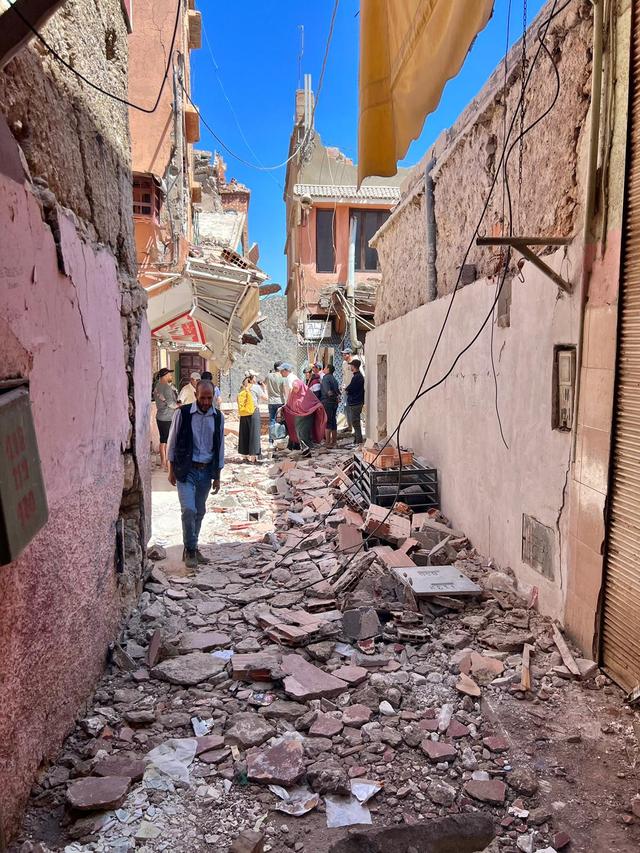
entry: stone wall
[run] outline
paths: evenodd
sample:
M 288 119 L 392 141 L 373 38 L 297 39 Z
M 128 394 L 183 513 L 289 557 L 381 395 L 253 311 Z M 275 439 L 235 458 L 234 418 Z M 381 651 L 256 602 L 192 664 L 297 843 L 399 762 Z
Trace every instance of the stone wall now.
M 378 325 L 400 316 L 428 301 L 426 279 L 427 275 L 424 182 L 425 166 L 435 157 L 433 172 L 435 202 L 437 294 L 438 298 L 452 292 L 462 260 L 499 166 L 504 136 L 504 67 L 501 63 L 478 96 L 448 131 L 444 132 L 406 181 L 404 195 L 395 213 L 375 241 L 382 268 L 382 281 L 378 291 L 376 321 Z M 580 227 L 580 182 L 578 152 L 582 146 L 590 93 L 592 23 L 590 2 L 573 2 L 550 25 L 546 41 L 561 78 L 560 93 L 550 115 L 525 135 L 522 156 L 522 185 L 518 179 L 520 150 L 517 143 L 509 157 L 507 173 L 513 204 L 512 226 L 515 234 L 573 236 Z M 525 126 L 541 116 L 554 100 L 556 83 L 554 68 L 548 56 L 542 51 L 533 71 L 525 96 Z M 517 109 L 522 80 L 521 43 L 510 51 L 507 61 L 506 117 L 508 127 Z M 480 234 L 500 233 L 504 198 L 501 172 L 480 229 Z M 476 278 L 490 277 L 496 266 L 496 249 L 473 246 L 466 263 L 476 267 Z M 552 6 L 548 3 L 528 32 L 527 55 L 531 61 L 538 46 L 534 36 Z M 516 140 L 520 129 L 518 117 L 510 141 Z M 508 204 L 504 204 L 505 219 L 508 223 Z
M 235 401 L 241 385 L 244 373 L 248 369 L 256 370 L 262 377 L 267 375 L 277 360 L 286 361 L 296 365 L 297 345 L 297 337 L 287 326 L 287 305 L 285 296 L 270 296 L 262 299 L 260 303 L 261 314 L 264 318 L 260 325 L 264 340 L 255 345 L 248 344 L 243 346 L 241 353 L 227 374 L 221 378 L 221 388 L 223 401 Z
M 149 522 L 148 420 L 150 391 L 149 334 L 145 316 L 146 298 L 135 279 L 127 107 L 91 90 L 52 58 L 40 44 L 32 43 L 0 73 L 0 379 L 23 378 L 28 384 L 49 509 L 49 521 L 15 561 L 0 568 L 0 679 L 3 701 L 0 717 L 0 820 L 10 836 L 16 829 L 33 777 L 54 755 L 102 671 L 124 612 L 132 606 L 141 583 Z M 120 0 L 69 0 L 42 31 L 45 39 L 76 68 L 105 89 L 122 97 L 127 95 L 127 34 Z M 125 565 L 116 561 L 116 542 L 124 534 Z

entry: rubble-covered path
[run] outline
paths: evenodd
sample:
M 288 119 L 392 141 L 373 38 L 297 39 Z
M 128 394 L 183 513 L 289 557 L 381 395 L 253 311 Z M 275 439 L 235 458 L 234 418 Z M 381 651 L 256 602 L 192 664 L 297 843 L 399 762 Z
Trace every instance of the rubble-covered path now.
M 551 624 L 516 596 L 511 575 L 491 567 L 456 533 L 439 549 L 484 590 L 480 596 L 417 603 L 389 568 L 394 550 L 340 553 L 352 544 L 358 516 L 344 506 L 334 478 L 346 455 L 321 453 L 309 460 L 258 467 L 231 463 L 226 468 L 222 494 L 213 499 L 203 530 L 203 551 L 211 562 L 190 575 L 181 562 L 179 510 L 176 494 L 159 473 L 154 483 L 154 539 L 152 572 L 105 675 L 53 765 L 44 769 L 32 793 L 21 836 L 10 849 L 24 853 L 51 851 L 244 851 L 437 851 L 437 833 L 458 833 L 446 850 L 636 852 L 640 847 L 640 802 L 636 770 L 640 732 L 638 714 L 623 705 L 621 694 L 591 662 L 577 660 L 581 677 L 572 676 L 558 650 Z M 363 840 L 344 827 L 356 824 L 375 834 Z M 442 529 L 427 520 L 424 535 L 442 539 Z M 336 497 L 340 507 L 324 518 Z M 523 671 L 523 650 L 531 662 Z

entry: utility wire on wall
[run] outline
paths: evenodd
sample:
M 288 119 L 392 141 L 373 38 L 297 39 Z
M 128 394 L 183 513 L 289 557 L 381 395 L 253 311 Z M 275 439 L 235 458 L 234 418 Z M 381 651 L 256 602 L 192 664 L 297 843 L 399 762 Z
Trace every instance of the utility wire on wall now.
M 146 114 L 153 114 L 158 108 L 171 66 L 176 38 L 182 7 L 182 0 L 178 0 L 174 27 L 165 70 L 158 94 L 152 107 L 147 108 L 131 102 L 127 99 L 106 90 L 86 77 L 61 56 L 44 38 L 40 32 L 29 22 L 18 7 L 16 2 L 11 2 L 10 9 L 20 18 L 23 23 L 35 36 L 56 60 L 91 88 L 119 103 Z

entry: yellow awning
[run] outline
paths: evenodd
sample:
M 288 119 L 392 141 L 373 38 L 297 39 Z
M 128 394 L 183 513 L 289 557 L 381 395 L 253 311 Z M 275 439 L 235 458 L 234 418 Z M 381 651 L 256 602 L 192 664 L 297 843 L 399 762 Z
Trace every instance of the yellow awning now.
M 426 116 L 436 109 L 446 82 L 458 73 L 475 36 L 487 24 L 492 12 L 493 0 L 361 0 L 360 19 L 360 52 L 358 181 L 370 176 L 391 176 L 396 174 L 398 161 L 406 155 L 410 143 L 420 135 Z

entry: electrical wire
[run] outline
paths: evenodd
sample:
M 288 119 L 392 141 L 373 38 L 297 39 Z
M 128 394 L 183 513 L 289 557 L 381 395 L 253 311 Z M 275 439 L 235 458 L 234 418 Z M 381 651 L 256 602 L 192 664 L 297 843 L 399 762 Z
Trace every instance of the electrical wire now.
M 23 23 L 36 37 L 56 60 L 91 88 L 115 101 L 140 112 L 147 114 L 153 114 L 158 108 L 171 66 L 173 58 L 173 53 L 182 7 L 182 0 L 178 0 L 173 32 L 167 62 L 159 91 L 153 106 L 149 108 L 143 107 L 104 89 L 86 77 L 68 62 L 46 41 L 42 35 L 27 19 L 18 7 L 17 2 L 11 2 L 9 8 L 20 18 Z
M 498 380 L 495 362 L 494 345 L 495 312 L 492 312 L 490 331 L 490 358 L 494 387 L 494 406 L 502 442 L 508 451 L 509 446 L 506 440 L 500 413 Z M 508 2 L 505 44 L 503 90 L 504 94 L 503 129 L 503 145 L 506 145 L 507 117 L 507 63 L 509 44 L 512 0 Z M 506 163 L 503 163 L 502 173 L 503 177 L 502 194 L 502 236 L 504 236 L 505 226 L 505 202 L 507 177 L 506 172 Z M 500 253 L 501 261 L 503 257 L 501 248 Z M 496 293 L 497 295 L 498 282 L 496 282 Z
M 520 141 L 520 136 L 529 132 L 552 111 L 557 101 L 560 90 L 560 78 L 556 63 L 544 40 L 552 20 L 557 17 L 572 1 L 568 0 L 558 9 L 558 0 L 554 0 L 550 15 L 540 26 L 538 33 L 539 46 L 530 65 L 526 79 L 525 90 L 530 80 L 542 50 L 547 54 L 553 67 L 556 80 L 556 90 L 550 106 L 530 124 L 522 130 L 507 150 L 507 142 L 510 138 L 518 115 L 518 103 L 510 124 L 507 137 L 504 142 L 501 156 L 478 222 L 467 248 L 443 322 L 417 392 L 405 409 L 394 431 L 386 440 L 378 452 L 376 459 L 395 436 L 399 459 L 398 483 L 395 497 L 385 517 L 363 541 L 347 563 L 345 568 L 350 564 L 390 516 L 398 502 L 401 490 L 402 474 L 402 461 L 400 435 L 402 425 L 419 400 L 443 383 L 452 373 L 460 359 L 476 342 L 492 316 L 499 299 L 509 268 L 511 253 L 511 246 L 507 251 L 507 259 L 499 286 L 495 295 L 489 312 L 473 337 L 457 355 L 450 367 L 439 380 L 424 389 L 424 385 L 449 318 L 456 293 L 460 286 L 462 269 L 478 234 L 503 165 L 506 178 L 506 192 L 510 213 L 508 222 L 512 222 L 512 203 L 507 170 L 509 159 L 515 147 Z M 282 559 L 294 551 L 320 527 L 335 508 L 337 501 L 329 513 L 325 514 L 320 523 L 293 548 L 286 552 Z M 524 97 L 524 90 L 519 97 Z M 374 466 L 371 462 L 369 469 Z

